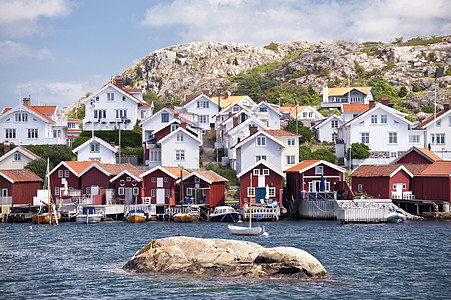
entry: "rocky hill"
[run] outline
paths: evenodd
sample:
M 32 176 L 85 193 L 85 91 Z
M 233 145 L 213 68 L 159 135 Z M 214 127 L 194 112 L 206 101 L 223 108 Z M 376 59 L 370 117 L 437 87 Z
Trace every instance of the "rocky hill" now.
M 365 84 L 373 75 L 381 75 L 385 81 L 398 90 L 403 86 L 410 92 L 409 97 L 404 99 L 405 106 L 412 109 L 429 104 L 433 98 L 432 92 L 436 86 L 439 91 L 439 100 L 450 96 L 451 76 L 445 76 L 451 73 L 451 36 L 447 36 L 425 45 L 408 46 L 377 43 L 362 43 L 342 41 L 324 42 L 291 42 L 273 43 L 264 47 L 255 47 L 245 44 L 209 42 L 196 42 L 169 47 L 152 52 L 138 63 L 127 70 L 122 74 L 125 80 L 125 84 L 134 87 L 143 87 L 163 98 L 169 99 L 173 95 L 181 97 L 186 94 L 199 93 L 202 88 L 208 88 L 213 91 L 226 88 L 233 92 L 237 86 L 230 83 L 230 77 L 260 66 L 267 65 L 257 76 L 271 79 L 280 84 L 287 83 L 291 85 L 311 86 L 319 92 L 326 85 L 346 85 L 349 77 L 353 85 Z

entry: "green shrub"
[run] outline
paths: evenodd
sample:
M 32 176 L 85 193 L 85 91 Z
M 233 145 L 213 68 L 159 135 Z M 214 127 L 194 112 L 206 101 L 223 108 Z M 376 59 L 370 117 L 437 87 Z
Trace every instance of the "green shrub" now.
M 272 42 L 268 45 L 264 46 L 265 49 L 276 51 L 278 50 L 278 45 L 279 44 Z
M 370 155 L 370 148 L 366 145 L 362 143 L 355 143 L 351 144 L 351 158 L 354 159 L 365 159 L 369 157 Z M 346 155 L 349 156 L 349 154 Z

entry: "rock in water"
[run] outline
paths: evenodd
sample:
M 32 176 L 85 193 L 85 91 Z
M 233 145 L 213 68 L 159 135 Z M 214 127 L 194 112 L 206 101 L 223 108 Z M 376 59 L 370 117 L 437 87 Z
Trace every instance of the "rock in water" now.
M 206 239 L 178 236 L 155 240 L 136 253 L 134 257 L 122 267 L 125 270 L 139 273 L 184 274 L 209 275 L 215 276 L 236 277 L 271 278 L 276 279 L 296 279 L 327 278 L 327 272 L 317 259 L 305 251 L 291 247 L 265 248 L 255 243 L 242 241 L 221 239 Z

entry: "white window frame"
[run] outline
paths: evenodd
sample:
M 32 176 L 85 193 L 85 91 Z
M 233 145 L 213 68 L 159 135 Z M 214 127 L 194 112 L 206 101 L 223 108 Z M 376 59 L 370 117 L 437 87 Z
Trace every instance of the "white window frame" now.
M 261 147 L 262 147 L 266 146 L 266 137 L 264 136 L 257 136 L 256 139 L 256 146 Z
M 155 189 L 151 189 L 151 197 L 155 197 L 156 195 L 156 190 Z
M 132 192 L 134 196 L 140 195 L 139 194 L 139 187 L 133 187 L 133 188 Z
M 16 161 L 22 161 L 22 154 L 17 152 L 15 154 L 14 152 L 13 160 Z
M 331 128 L 334 129 L 338 128 L 338 120 L 334 119 L 335 120 L 331 120 Z
M 4 197 L 8 197 L 8 189 L 6 188 L 4 188 L 0 191 L 2 192 L 1 196 Z
M 156 182 L 156 177 L 151 177 L 151 182 Z
M 186 190 L 186 195 L 188 196 L 192 196 L 193 194 L 192 190 L 194 189 L 188 187 Z
M 176 149 L 175 152 L 175 161 L 185 161 L 185 150 L 183 149 Z
M 371 115 L 371 124 L 377 124 L 378 118 L 377 117 L 379 116 L 375 115 Z
M 111 102 L 114 101 L 114 92 L 109 92 L 107 93 L 106 94 L 106 101 L 107 101 Z
M 290 146 L 295 146 L 296 144 L 296 139 L 294 138 L 288 138 L 287 141 L 287 145 Z
M 255 197 L 255 187 L 247 187 L 247 197 Z
M 406 189 L 406 184 L 404 182 L 402 185 L 402 189 L 406 190 L 404 189 Z
M 39 130 L 36 128 L 29 128 L 28 131 L 28 139 L 38 139 L 38 134 Z
M 16 129 L 14 128 L 6 128 L 5 131 L 5 135 L 6 139 L 16 139 Z
M 132 180 L 130 176 L 127 176 L 126 179 L 127 182 L 131 182 Z
M 261 155 L 259 154 L 255 156 L 256 158 L 256 162 L 261 161 L 259 160 L 263 160 L 267 161 L 267 155 Z
M 169 180 L 169 178 L 168 177 L 164 177 L 164 181 L 166 184 Z
M 263 175 L 265 176 L 269 176 L 270 172 L 269 174 L 269 169 L 263 169 Z
M 100 144 L 95 142 L 93 143 L 91 143 L 90 146 L 90 153 L 100 153 Z
M 64 177 L 67 178 L 68 178 L 70 174 L 69 175 L 69 170 L 64 170 Z
M 315 166 L 315 175 L 323 175 L 324 171 L 324 166 Z
M 260 175 L 260 169 L 253 169 L 253 175 L 258 176 Z
M 27 122 L 28 120 L 28 114 L 24 112 L 20 112 L 22 113 L 16 113 L 15 116 L 15 122 L 21 122 L 19 123 Z
M 165 194 L 166 194 L 166 198 L 170 198 L 171 192 L 171 190 L 170 189 L 166 189 Z
M 169 113 L 165 112 L 164 111 L 161 115 L 161 123 L 168 123 L 169 121 Z
M 284 156 L 286 157 L 286 165 L 294 165 L 295 163 L 295 157 L 296 159 L 295 155 L 288 155 Z
M 238 112 L 240 111 L 240 107 L 236 106 L 234 106 L 233 108 L 232 106 L 232 111 L 233 113 Z
M 388 144 L 398 144 L 398 137 L 397 132 L 388 132 Z
M 370 133 L 368 132 L 360 132 L 360 137 L 361 143 L 365 144 L 369 144 L 370 142 Z
M 58 176 L 59 178 L 63 178 L 64 172 L 63 174 L 63 170 L 58 170 Z
M 363 189 L 363 184 L 359 183 L 361 184 L 358 184 L 358 192 L 361 193 L 362 193 Z
M 381 115 L 381 124 L 387 124 L 387 115 Z
M 123 196 L 125 193 L 125 188 L 123 187 L 119 187 L 118 190 L 118 195 Z
M 274 197 L 272 198 L 276 197 L 276 188 L 274 187 L 270 187 L 269 190 L 269 197 Z
M 178 132 L 176 135 L 176 141 L 179 142 L 183 142 L 184 140 L 184 134 L 182 132 Z
M 420 142 L 420 135 L 409 135 L 409 143 L 414 144 L 419 144 Z
M 60 196 L 60 187 L 55 187 L 55 196 Z

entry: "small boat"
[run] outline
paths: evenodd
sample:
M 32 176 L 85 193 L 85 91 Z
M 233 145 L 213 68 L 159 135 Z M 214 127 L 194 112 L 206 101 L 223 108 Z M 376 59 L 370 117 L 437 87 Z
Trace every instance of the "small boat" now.
M 178 213 L 173 216 L 173 220 L 176 222 L 192 222 L 197 221 L 199 220 L 198 216 L 192 214 L 184 213 Z
M 61 214 L 59 212 L 57 213 L 52 213 L 51 216 L 52 216 L 50 219 L 49 214 L 50 213 L 40 213 L 32 216 L 32 222 L 35 224 L 58 224 L 61 218 Z M 56 219 L 55 217 L 56 214 Z
M 388 223 L 401 223 L 405 221 L 406 220 L 406 216 L 400 213 L 396 212 L 392 212 L 388 214 L 386 218 Z
M 239 214 L 232 207 L 228 206 L 217 206 L 214 210 L 212 214 L 210 214 L 210 221 L 215 222 L 237 222 L 239 219 Z
M 262 229 L 260 226 L 256 227 L 246 227 L 229 224 L 228 227 L 232 234 L 239 235 L 257 236 L 261 233 Z
M 47 191 L 47 202 L 42 202 L 48 207 L 46 212 L 42 205 L 38 213 L 32 216 L 32 222 L 36 224 L 45 224 L 58 225 L 61 218 L 61 213 L 57 212 L 56 204 L 51 200 L 50 182 L 49 159 L 47 159 L 47 165 L 46 176 L 44 185 L 46 185 Z
M 147 217 L 144 211 L 142 210 L 130 210 L 127 215 L 127 221 L 131 223 L 142 223 L 146 221 L 147 219 Z
M 95 207 L 83 207 L 83 211 L 82 214 L 78 214 L 76 217 L 76 222 L 79 223 L 85 223 L 87 224 L 98 223 L 102 220 L 103 216 L 101 213 L 96 213 L 95 211 Z

